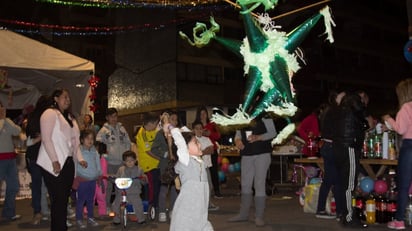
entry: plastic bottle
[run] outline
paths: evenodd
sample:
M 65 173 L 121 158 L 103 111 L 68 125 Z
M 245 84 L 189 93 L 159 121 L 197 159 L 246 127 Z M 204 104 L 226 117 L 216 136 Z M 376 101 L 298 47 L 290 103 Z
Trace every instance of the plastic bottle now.
M 354 204 L 356 214 L 354 215 L 357 216 L 361 221 L 365 221 L 366 220 L 365 213 L 365 202 L 363 197 L 359 195 L 358 197 L 357 195 L 355 202 L 355 206 Z
M 379 134 L 375 134 L 374 141 L 374 152 L 375 158 L 380 159 L 382 158 L 382 142 L 381 135 Z
M 369 224 L 374 224 L 376 221 L 376 207 L 375 200 L 371 195 L 366 202 L 366 223 Z
M 368 144 L 368 134 L 366 131 L 365 137 L 363 141 L 362 150 L 362 158 L 368 158 L 369 151 Z
M 316 137 L 315 137 L 311 134 L 309 134 L 308 137 L 307 148 L 308 152 L 308 156 L 311 157 L 316 156 L 318 152 L 318 146 L 317 142 Z
M 336 204 L 335 199 L 336 198 L 332 197 L 330 203 L 330 211 L 331 209 L 330 213 L 333 215 L 336 215 Z
M 383 195 L 379 195 L 376 199 L 376 222 L 381 224 L 387 222 L 387 211 L 386 213 L 387 207 L 386 199 Z
M 395 192 L 391 190 L 389 193 L 386 206 L 387 214 L 386 216 L 388 221 L 391 221 L 395 219 L 395 214 L 397 209 L 396 198 L 396 194 Z
M 397 159 L 397 155 L 395 143 L 395 134 L 392 132 L 390 132 L 389 136 L 388 153 L 388 158 L 391 160 L 393 160 Z
M 389 159 L 389 136 L 388 132 L 383 132 L 382 137 L 382 159 Z
M 409 200 L 408 204 L 406 208 L 405 218 L 405 222 L 410 226 L 412 225 L 412 194 L 409 194 Z
M 374 140 L 372 135 L 370 135 L 368 139 L 368 158 L 373 158 L 375 157 L 374 146 Z

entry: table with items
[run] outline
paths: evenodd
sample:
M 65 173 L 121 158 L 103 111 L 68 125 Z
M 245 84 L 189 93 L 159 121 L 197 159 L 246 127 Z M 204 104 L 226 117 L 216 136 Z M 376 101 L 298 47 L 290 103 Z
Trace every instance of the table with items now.
M 371 179 L 376 179 L 384 174 L 385 170 L 389 167 L 393 166 L 397 166 L 398 162 L 397 160 L 381 159 L 360 159 L 360 163 L 367 173 L 369 177 L 373 178 Z M 295 158 L 294 161 L 295 163 L 306 164 L 316 164 L 323 172 L 324 168 L 323 158 Z M 376 170 L 373 169 L 373 165 L 379 166 L 380 167 Z

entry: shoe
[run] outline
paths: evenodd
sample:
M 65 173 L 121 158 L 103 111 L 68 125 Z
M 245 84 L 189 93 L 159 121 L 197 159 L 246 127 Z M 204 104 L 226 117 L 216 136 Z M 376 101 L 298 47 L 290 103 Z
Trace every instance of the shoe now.
M 320 211 L 322 212 L 317 212 L 316 214 L 316 218 L 329 219 L 335 219 L 336 217 L 336 215 L 329 214 L 324 211 Z
M 40 213 L 36 213 L 33 217 L 32 224 L 35 225 L 39 225 L 42 219 L 42 214 Z
M 73 226 L 73 224 L 68 220 L 66 220 L 66 226 L 69 228 Z
M 139 225 L 143 225 L 147 223 L 146 220 L 144 220 L 136 223 Z
M 391 229 L 401 230 L 405 229 L 405 226 L 404 221 L 400 221 L 394 220 L 389 222 L 388 221 L 387 227 Z
M 261 227 L 265 226 L 265 223 L 263 219 L 261 218 L 255 218 L 255 224 L 257 227 Z
M 223 195 L 219 192 L 217 192 L 214 194 L 214 198 L 217 199 L 223 199 Z
M 210 203 L 208 209 L 210 211 L 215 211 L 219 210 L 219 206 L 217 206 L 212 203 Z
M 113 220 L 112 225 L 116 226 L 120 225 L 120 222 L 116 222 L 114 221 Z
M 11 221 L 13 221 L 21 219 L 21 215 L 17 214 L 10 218 Z
M 165 212 L 160 212 L 159 215 L 159 220 L 158 218 L 159 222 L 166 222 L 167 221 L 167 217 Z
M 76 223 L 78 228 L 83 229 L 87 228 L 87 225 L 82 221 L 84 220 L 77 220 Z
M 73 209 L 69 208 L 67 211 L 67 218 L 74 218 L 76 214 L 75 213 Z
M 94 218 L 88 218 L 88 224 L 92 226 L 93 227 L 99 226 L 99 223 L 97 222 L 96 221 Z
M 228 222 L 245 222 L 249 220 L 249 217 L 243 217 L 239 214 L 235 216 L 229 219 L 228 218 Z
M 357 220 L 353 220 L 349 222 L 348 222 L 345 220 L 344 219 L 342 223 L 344 228 L 352 228 L 356 229 L 361 228 L 367 228 L 368 226 L 367 224 L 360 222 L 362 221 Z
M 336 221 L 340 222 L 342 219 L 342 214 L 337 214 L 336 217 Z
M 42 216 L 41 220 L 46 221 L 50 220 L 49 219 L 50 214 L 42 214 Z

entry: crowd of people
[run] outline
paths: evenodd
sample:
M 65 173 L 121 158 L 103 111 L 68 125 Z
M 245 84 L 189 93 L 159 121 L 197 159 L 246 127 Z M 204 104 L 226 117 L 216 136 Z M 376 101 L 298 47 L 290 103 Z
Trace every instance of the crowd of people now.
M 303 120 L 296 130 L 307 142 L 313 138 L 317 138 L 320 155 L 324 162 L 324 168 L 323 177 L 319 192 L 316 214 L 317 218 L 335 219 L 340 220 L 344 227 L 353 228 L 364 228 L 368 227 L 354 211 L 352 201 L 358 182 L 359 173 L 363 170 L 359 162 L 362 155 L 361 151 L 366 134 L 375 128 L 376 124 L 381 123 L 383 130 L 393 130 L 403 137 L 400 150 L 397 171 L 397 180 L 398 194 L 397 201 L 398 205 L 395 219 L 388 222 L 387 227 L 393 229 L 405 229 L 405 209 L 410 185 L 412 179 L 410 153 L 410 141 L 412 137 L 411 127 L 410 110 L 412 79 L 407 79 L 400 82 L 396 88 L 399 104 L 399 111 L 396 116 L 396 120 L 389 115 L 384 115 L 380 118 L 373 118 L 368 112 L 367 107 L 369 102 L 369 98 L 365 91 L 345 92 L 331 92 L 327 105 L 321 105 L 318 109 Z M 328 195 L 330 190 L 332 190 L 336 206 L 336 214 L 327 213 L 325 208 Z M 303 153 L 308 156 L 312 154 L 306 148 Z
M 127 191 L 129 200 L 132 205 L 138 223 L 145 223 L 143 199 L 147 200 L 158 211 L 158 222 L 170 221 L 170 230 L 214 230 L 208 219 L 208 211 L 220 209 L 210 199 L 223 197 L 220 190 L 218 174 L 218 143 L 220 135 L 217 125 L 210 121 L 207 108 L 203 106 L 197 109 L 195 119 L 191 125 L 193 132 L 182 124 L 177 113 L 172 110 L 161 114 L 146 113 L 143 118 L 143 124 L 131 140 L 126 129 L 118 120 L 118 111 L 114 108 L 108 108 L 105 115 L 106 121 L 101 127 L 94 125 L 92 115 L 84 115 L 84 122 L 79 125 L 70 111 L 70 95 L 66 89 L 56 89 L 50 97 L 44 96 L 40 97 L 33 111 L 27 115 L 27 123 L 24 130 L 6 116 L 6 111 L 0 101 L 0 180 L 5 180 L 7 187 L 1 219 L 16 220 L 22 217 L 16 213 L 15 198 L 19 189 L 15 148 L 11 139 L 23 132 L 27 135 L 27 149 L 26 154 L 29 172 L 32 177 L 32 190 L 33 226 L 46 219 L 51 219 L 50 231 L 64 231 L 73 225 L 68 219 L 70 208 L 69 198 L 74 200 L 76 225 L 80 229 L 99 225 L 94 213 L 95 202 L 98 204 L 98 217 L 113 217 L 113 225 L 120 225 L 119 211 L 122 194 L 109 178 L 126 177 L 133 179 L 132 185 Z M 296 131 L 308 142 L 307 137 L 321 137 L 320 155 L 324 158 L 325 171 L 319 195 L 316 218 L 336 218 L 325 211 L 326 197 L 332 189 L 336 203 L 336 216 L 345 227 L 367 227 L 354 214 L 352 206 L 352 194 L 355 189 L 360 168 L 359 163 L 365 132 L 375 126 L 366 108 L 369 100 L 365 92 L 331 92 L 328 104 L 324 104 L 301 122 Z M 254 220 L 257 227 L 265 226 L 264 215 L 266 204 L 266 177 L 271 162 L 272 140 L 277 134 L 273 118 L 268 113 L 262 113 L 247 126 L 237 129 L 233 141 L 241 155 L 241 192 L 239 212 L 227 222 L 248 222 L 251 208 L 254 202 Z M 409 188 L 412 177 L 410 151 L 412 135 L 411 124 L 412 79 L 406 79 L 396 87 L 400 109 L 395 119 L 388 115 L 382 117 L 387 129 L 392 129 L 404 136 L 399 157 L 398 181 L 399 191 L 396 220 L 388 222 L 388 228 L 404 229 L 404 212 Z M 136 148 L 132 152 L 133 142 Z

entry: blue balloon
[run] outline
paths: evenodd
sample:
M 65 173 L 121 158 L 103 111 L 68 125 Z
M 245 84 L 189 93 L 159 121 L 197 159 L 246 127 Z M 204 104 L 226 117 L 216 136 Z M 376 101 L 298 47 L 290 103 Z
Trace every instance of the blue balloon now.
M 240 163 L 241 162 L 236 162 L 234 165 L 235 170 L 236 172 L 240 171 L 241 168 L 240 165 L 241 167 Z
M 231 173 L 233 173 L 235 170 L 234 164 L 230 164 L 228 168 L 228 171 Z
M 405 44 L 404 49 L 404 56 L 406 60 L 410 63 L 412 63 L 412 40 L 410 40 Z
M 222 171 L 218 171 L 218 174 L 219 182 L 224 182 L 226 177 L 224 172 Z
M 368 193 L 372 192 L 374 188 L 374 180 L 372 178 L 368 177 L 364 177 L 360 182 L 360 187 L 363 192 Z

